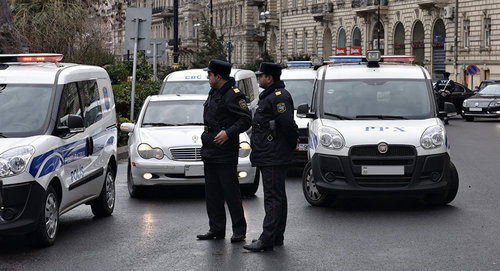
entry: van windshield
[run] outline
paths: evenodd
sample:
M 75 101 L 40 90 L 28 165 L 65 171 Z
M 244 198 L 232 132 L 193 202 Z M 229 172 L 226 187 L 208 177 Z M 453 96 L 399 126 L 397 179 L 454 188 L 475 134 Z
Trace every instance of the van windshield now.
M 292 80 L 288 79 L 288 80 L 284 79 L 285 87 L 291 95 L 292 97 L 295 109 L 302 104 L 310 104 L 313 90 L 314 79 L 298 80 Z
M 363 79 L 359 80 L 331 80 L 325 81 L 323 96 L 323 111 L 325 115 L 339 119 L 425 119 L 433 116 L 431 104 L 433 97 L 430 97 L 428 86 L 425 80 L 410 80 L 380 79 Z
M 210 90 L 210 86 L 208 80 L 204 81 L 167 81 L 162 87 L 160 94 L 201 94 L 208 95 Z
M 199 125 L 203 125 L 203 103 L 206 101 L 198 100 L 194 100 L 192 101 L 151 101 L 147 106 L 142 122 L 142 127 L 178 126 Z
M 43 132 L 43 127 L 46 121 L 48 115 L 50 103 L 53 93 L 53 85 L 34 85 L 12 84 L 0 84 L 0 134 L 6 137 L 23 136 L 30 136 L 37 135 Z

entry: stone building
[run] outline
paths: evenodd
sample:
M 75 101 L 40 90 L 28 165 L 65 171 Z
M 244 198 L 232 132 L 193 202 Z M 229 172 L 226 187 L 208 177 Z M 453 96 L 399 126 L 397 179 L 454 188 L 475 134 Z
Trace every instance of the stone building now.
M 416 63 L 423 65 L 430 71 L 434 79 L 440 77 L 443 71 L 449 71 L 457 82 L 467 83 L 472 89 L 472 78 L 466 71 L 467 65 L 474 64 L 479 67 L 479 72 L 473 78 L 475 86 L 483 79 L 500 79 L 500 0 L 458 0 L 457 36 L 455 33 L 455 0 L 212 0 L 213 24 L 218 34 L 224 34 L 226 43 L 232 42 L 232 62 L 235 67 L 251 63 L 266 49 L 279 62 L 284 63 L 288 58 L 296 56 L 321 56 L 325 59 L 334 54 L 364 54 L 368 49 L 380 48 L 384 54 L 410 54 L 416 56 Z M 179 11 L 180 63 L 189 64 L 199 44 L 198 29 L 202 16 L 210 17 L 210 0 L 179 0 Z M 135 0 L 130 5 L 136 7 L 151 7 L 153 11 L 152 37 L 173 39 L 173 0 Z M 172 64 L 171 48 L 166 62 Z M 455 51 L 455 35 L 458 46 Z

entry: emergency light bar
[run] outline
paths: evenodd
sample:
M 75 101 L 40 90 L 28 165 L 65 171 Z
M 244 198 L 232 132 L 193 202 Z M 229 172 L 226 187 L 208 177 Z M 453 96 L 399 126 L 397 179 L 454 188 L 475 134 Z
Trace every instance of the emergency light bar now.
M 312 62 L 310 61 L 289 61 L 288 63 L 287 61 L 287 66 L 290 67 L 304 67 L 308 68 L 312 66 Z
M 62 60 L 63 56 L 62 54 L 57 54 L 45 53 L 39 54 L 32 53 L 34 54 L 0 54 L 0 63 L 11 62 L 49 62 L 56 63 Z
M 415 60 L 415 56 L 409 55 L 382 55 L 379 60 L 380 61 L 374 60 L 378 58 L 375 56 L 371 57 L 369 61 L 366 56 L 330 56 L 329 59 L 328 64 L 351 63 L 374 62 L 397 63 L 411 63 Z
M 328 64 L 345 63 L 359 63 L 364 62 L 365 58 L 364 56 L 330 56 L 329 59 Z
M 407 55 L 384 55 L 383 57 L 382 55 L 383 62 L 395 62 L 410 63 L 414 61 L 415 60 L 415 56 Z

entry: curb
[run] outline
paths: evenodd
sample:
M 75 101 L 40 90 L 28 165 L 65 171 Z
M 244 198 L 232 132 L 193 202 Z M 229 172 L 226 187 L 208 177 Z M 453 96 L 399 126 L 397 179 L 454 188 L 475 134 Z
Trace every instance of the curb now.
M 117 148 L 117 159 L 120 160 L 124 160 L 128 158 L 128 146 L 122 146 Z

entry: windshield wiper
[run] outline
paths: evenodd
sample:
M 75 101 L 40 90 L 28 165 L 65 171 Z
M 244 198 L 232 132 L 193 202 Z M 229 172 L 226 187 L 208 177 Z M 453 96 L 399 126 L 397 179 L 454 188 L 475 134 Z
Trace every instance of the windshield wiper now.
M 346 117 L 344 116 L 331 113 L 325 112 L 324 114 L 328 116 L 332 116 L 337 118 L 341 120 L 352 120 L 352 118 Z
M 183 123 L 181 124 L 177 124 L 177 126 L 183 126 L 198 125 L 204 125 L 204 123 Z
M 147 125 L 152 126 L 177 126 L 173 124 L 161 123 L 144 123 L 141 125 L 145 126 L 149 126 Z
M 365 118 L 369 118 L 386 119 L 408 119 L 402 116 L 388 115 L 358 115 L 357 114 L 356 119 Z

